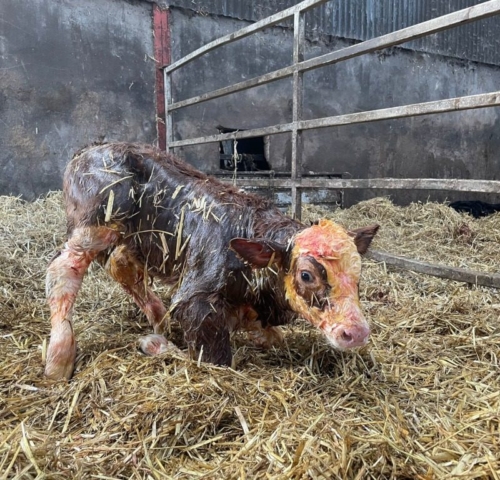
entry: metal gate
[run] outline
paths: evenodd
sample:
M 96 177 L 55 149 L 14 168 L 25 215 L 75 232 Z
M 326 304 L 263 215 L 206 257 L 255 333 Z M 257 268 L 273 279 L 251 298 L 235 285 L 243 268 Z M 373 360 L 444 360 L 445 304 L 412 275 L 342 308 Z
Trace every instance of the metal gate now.
M 402 179 L 388 178 L 354 179 L 330 178 L 326 177 L 306 178 L 302 176 L 302 132 L 306 130 L 355 124 L 455 111 L 500 106 L 500 91 L 416 104 L 306 120 L 302 120 L 303 90 L 303 75 L 306 71 L 337 63 L 372 52 L 404 43 L 448 29 L 492 16 L 500 13 L 500 0 L 493 0 L 421 23 L 317 57 L 304 60 L 305 12 L 325 3 L 329 0 L 306 0 L 294 6 L 242 29 L 211 42 L 164 68 L 167 150 L 178 147 L 240 139 L 291 132 L 292 138 L 291 171 L 288 178 L 277 178 L 272 181 L 275 186 L 291 190 L 293 216 L 301 218 L 301 189 L 416 189 L 500 193 L 500 181 L 420 178 Z M 171 74 L 189 62 L 217 48 L 248 36 L 293 17 L 293 60 L 290 66 L 235 84 L 178 102 L 172 102 Z M 292 122 L 266 127 L 189 139 L 175 140 L 173 136 L 172 111 L 276 81 L 288 77 L 293 77 L 291 96 L 293 100 Z M 266 179 L 249 178 L 239 183 L 243 186 L 256 187 L 266 187 L 269 183 Z

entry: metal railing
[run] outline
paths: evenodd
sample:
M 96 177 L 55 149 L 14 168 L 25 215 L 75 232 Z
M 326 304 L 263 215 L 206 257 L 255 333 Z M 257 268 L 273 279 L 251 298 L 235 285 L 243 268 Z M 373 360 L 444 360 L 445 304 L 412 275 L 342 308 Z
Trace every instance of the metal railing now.
M 452 190 L 500 193 L 500 181 L 445 179 L 404 179 L 384 178 L 370 179 L 302 178 L 302 132 L 306 130 L 371 122 L 392 119 L 488 107 L 500 106 L 500 91 L 403 106 L 307 120 L 302 120 L 303 91 L 303 72 L 333 64 L 379 50 L 397 45 L 425 36 L 492 16 L 500 13 L 500 0 L 492 0 L 427 21 L 314 58 L 304 61 L 305 12 L 324 3 L 329 0 L 306 0 L 301 3 L 207 44 L 168 66 L 164 70 L 167 149 L 179 147 L 291 132 L 292 136 L 291 177 L 274 180 L 274 186 L 290 188 L 292 193 L 292 213 L 300 219 L 301 203 L 301 188 L 344 189 L 355 188 Z M 293 17 L 293 60 L 290 66 L 245 81 L 177 102 L 172 100 L 171 74 L 189 62 L 217 48 L 243 38 L 284 21 Z M 172 111 L 276 81 L 288 77 L 293 77 L 292 92 L 292 122 L 242 131 L 180 140 L 173 140 Z M 268 185 L 266 179 L 245 179 L 243 184 L 247 186 L 260 187 Z

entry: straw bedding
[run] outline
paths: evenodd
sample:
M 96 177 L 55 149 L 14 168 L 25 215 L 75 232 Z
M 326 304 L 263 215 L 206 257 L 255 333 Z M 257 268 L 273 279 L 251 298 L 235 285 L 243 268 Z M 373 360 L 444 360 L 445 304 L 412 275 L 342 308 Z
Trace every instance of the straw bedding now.
M 43 378 L 43 360 L 50 328 L 44 293 L 45 268 L 55 249 L 63 242 L 64 226 L 60 192 L 30 204 L 8 196 L 0 200 L 0 478 L 101 479 L 253 479 L 365 479 L 500 478 L 500 380 L 498 359 L 500 342 L 500 302 L 498 291 L 396 270 L 365 259 L 360 295 L 374 331 L 369 345 L 355 353 L 332 353 L 318 333 L 301 321 L 285 329 L 286 345 L 280 349 L 259 352 L 241 335 L 234 335 L 235 369 L 224 369 L 189 361 L 174 354 L 159 358 L 143 357 L 136 349 L 137 336 L 149 332 L 146 320 L 129 299 L 95 266 L 87 277 L 76 306 L 74 322 L 80 350 L 75 378 L 68 383 L 51 384 Z M 307 218 L 325 215 L 353 228 L 378 221 L 382 227 L 373 247 L 420 260 L 492 272 L 499 266 L 500 214 L 477 220 L 438 204 L 414 204 L 403 209 L 380 197 L 345 210 L 327 212 L 306 206 Z M 182 332 L 173 324 L 170 337 L 182 346 Z

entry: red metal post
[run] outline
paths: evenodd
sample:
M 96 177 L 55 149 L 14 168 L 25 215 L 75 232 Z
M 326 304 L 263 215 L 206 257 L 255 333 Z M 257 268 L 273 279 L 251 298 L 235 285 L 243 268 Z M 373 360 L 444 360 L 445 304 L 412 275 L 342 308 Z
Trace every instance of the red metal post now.
M 165 9 L 161 9 L 158 5 L 153 5 L 153 26 L 154 48 L 154 55 L 156 63 L 155 67 L 156 77 L 156 120 L 158 141 L 158 145 L 162 150 L 166 150 L 166 133 L 165 112 L 164 81 L 163 68 L 171 63 L 171 51 L 169 21 L 169 11 Z

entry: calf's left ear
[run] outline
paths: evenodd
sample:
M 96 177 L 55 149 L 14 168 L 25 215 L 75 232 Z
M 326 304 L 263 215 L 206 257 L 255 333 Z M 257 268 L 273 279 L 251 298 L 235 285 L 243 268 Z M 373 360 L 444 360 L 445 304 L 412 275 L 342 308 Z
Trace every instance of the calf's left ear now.
M 240 259 L 248 263 L 255 268 L 263 268 L 271 266 L 274 263 L 281 265 L 285 257 L 286 247 L 279 243 L 270 240 L 262 239 L 255 239 L 235 238 L 230 241 L 230 249 L 234 251 Z
M 362 254 L 366 253 L 375 235 L 380 227 L 378 224 L 375 224 L 370 226 L 364 227 L 347 232 L 353 239 L 359 253 Z

